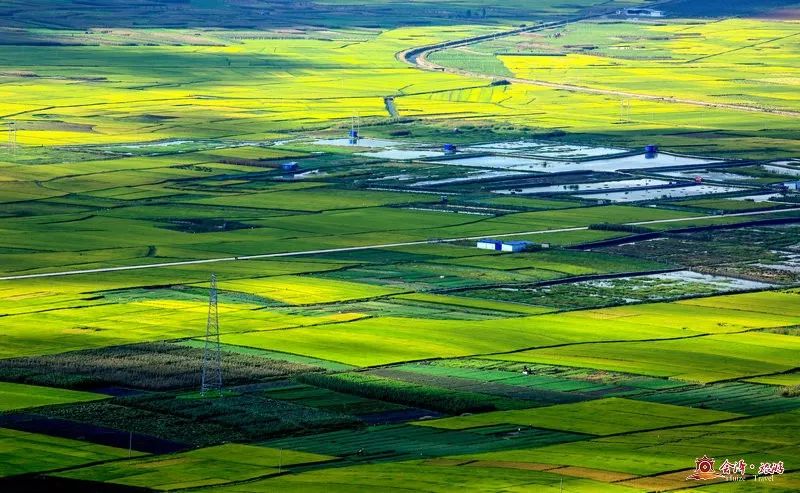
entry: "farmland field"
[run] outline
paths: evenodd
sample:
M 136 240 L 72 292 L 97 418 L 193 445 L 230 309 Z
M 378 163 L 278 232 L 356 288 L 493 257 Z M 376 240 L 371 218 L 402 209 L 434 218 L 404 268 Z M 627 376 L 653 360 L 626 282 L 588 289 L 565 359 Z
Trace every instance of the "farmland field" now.
M 108 465 L 102 465 L 81 469 L 72 473 L 64 473 L 65 477 L 87 479 L 167 490 L 198 486 L 205 486 L 228 481 L 232 478 L 238 480 L 267 475 L 278 471 L 278 466 L 285 466 L 331 460 L 331 457 L 292 451 L 281 451 L 260 447 L 230 444 L 179 454 L 169 461 L 146 459 L 140 459 Z M 191 481 L 181 481 L 186 476 L 193 477 Z M 203 477 L 195 476 L 202 471 Z
M 0 471 L 3 477 L 26 473 L 44 471 L 94 462 L 121 458 L 129 456 L 127 450 L 112 448 L 74 440 L 61 439 L 39 434 L 20 432 L 3 428 L 0 432 L 0 441 L 3 445 L 0 455 L 3 459 Z
M 209 493 L 304 492 L 771 492 L 800 490 L 800 41 L 800 4 L 792 0 L 714 2 L 397 0 L 164 0 L 7 0 L 0 7 L 0 491 L 197 492 Z M 710 471 L 700 469 L 704 456 L 715 461 Z
M 531 410 L 501 411 L 466 417 L 457 417 L 425 422 L 421 425 L 453 429 L 465 429 L 503 423 L 568 431 L 596 435 L 605 435 L 642 430 L 650 428 L 663 428 L 675 423 L 683 423 L 724 420 L 736 417 L 736 415 L 698 410 L 690 410 L 682 407 L 652 406 L 621 399 L 612 398 L 584 403 L 545 407 Z
M 0 410 L 4 411 L 34 407 L 67 403 L 74 402 L 81 402 L 102 399 L 103 395 L 93 394 L 91 393 L 32 386 L 5 382 L 0 384 L 0 395 L 2 399 L 0 406 Z

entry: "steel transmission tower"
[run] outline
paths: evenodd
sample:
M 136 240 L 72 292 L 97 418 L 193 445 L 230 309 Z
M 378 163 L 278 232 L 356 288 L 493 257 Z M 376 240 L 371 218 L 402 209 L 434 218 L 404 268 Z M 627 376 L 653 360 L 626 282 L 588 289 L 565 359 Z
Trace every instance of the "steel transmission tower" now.
M 204 395 L 210 390 L 220 392 L 222 388 L 221 351 L 220 344 L 218 310 L 217 282 L 215 274 L 211 274 L 210 282 L 209 305 L 203 358 L 203 362 L 201 384 L 201 394 Z

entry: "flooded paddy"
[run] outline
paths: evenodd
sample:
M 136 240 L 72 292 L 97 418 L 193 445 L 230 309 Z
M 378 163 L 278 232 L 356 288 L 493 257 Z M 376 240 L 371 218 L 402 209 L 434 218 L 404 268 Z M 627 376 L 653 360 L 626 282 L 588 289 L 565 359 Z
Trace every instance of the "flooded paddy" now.
M 680 166 L 694 166 L 717 163 L 718 161 L 660 153 L 654 156 L 641 155 L 583 161 L 582 162 L 539 159 L 511 156 L 486 156 L 455 159 L 444 161 L 435 161 L 439 164 L 458 166 L 477 167 L 549 173 L 556 173 L 586 171 L 615 171 Z
M 614 148 L 585 146 L 544 142 L 518 141 L 506 142 L 484 144 L 468 147 L 464 150 L 471 152 L 487 152 L 501 154 L 511 153 L 528 155 L 536 157 L 541 157 L 565 159 L 576 159 L 607 156 L 627 153 L 629 150 Z
M 694 178 L 700 176 L 703 180 L 718 181 L 744 181 L 753 180 L 753 177 L 745 175 L 722 171 L 700 170 L 692 170 L 688 171 L 681 171 L 663 172 L 662 175 L 676 178 L 693 180 Z
M 485 180 L 489 180 L 497 178 L 516 177 L 521 177 L 528 176 L 528 173 L 513 171 L 472 171 L 463 176 L 457 177 L 421 181 L 411 184 L 412 187 L 433 187 L 452 184 Z
M 355 140 L 348 138 L 339 138 L 337 139 L 320 139 L 312 142 L 313 145 L 346 147 L 363 148 L 377 148 L 398 147 L 402 145 L 402 143 L 389 140 L 377 139 L 362 138 Z
M 641 169 L 665 167 L 680 166 L 692 166 L 719 163 L 720 161 L 662 153 L 654 155 L 645 155 L 645 154 L 615 158 L 588 161 L 580 164 L 589 166 L 589 169 L 600 171 L 616 171 L 624 169 Z
M 638 277 L 621 278 L 624 280 L 637 280 L 668 283 L 700 284 L 715 288 L 718 291 L 735 291 L 759 289 L 765 289 L 773 286 L 767 283 L 725 276 L 704 274 L 689 270 L 680 271 L 649 275 Z
M 320 139 L 312 142 L 313 145 L 327 146 L 346 147 L 357 149 L 362 149 L 369 152 L 361 152 L 357 155 L 368 157 L 391 160 L 410 160 L 428 158 L 441 157 L 446 154 L 440 150 L 435 150 L 430 146 L 417 144 L 409 142 L 394 141 L 386 139 L 381 139 L 361 138 L 357 139 L 343 138 L 337 139 Z
M 770 165 L 762 165 L 761 168 L 769 172 L 781 175 L 797 177 L 800 177 L 800 169 L 787 166 L 784 164 L 789 164 L 792 162 L 786 161 L 781 162 L 777 162 Z M 800 163 L 792 163 L 795 164 L 800 164 Z
M 760 202 L 775 202 L 780 203 L 780 195 L 774 191 L 769 193 L 764 193 L 744 196 L 736 197 L 731 197 L 730 200 Z
M 469 292 L 469 296 L 503 301 L 520 302 L 560 309 L 593 308 L 647 302 L 654 302 L 751 290 L 771 288 L 772 284 L 725 276 L 703 274 L 689 270 L 665 272 L 627 276 L 610 276 L 606 278 L 586 281 L 558 283 L 546 286 L 510 287 L 479 289 Z
M 648 178 L 636 179 L 590 183 L 552 185 L 548 186 L 534 186 L 530 187 L 501 190 L 494 190 L 493 193 L 506 194 L 528 194 L 561 193 L 570 193 L 591 191 L 631 189 L 665 186 L 669 186 L 672 182 L 668 181 Z
M 446 153 L 439 151 L 413 150 L 391 149 L 385 149 L 385 150 L 374 152 L 359 153 L 358 155 L 362 156 L 392 160 L 409 160 L 444 156 Z
M 773 251 L 773 253 L 781 254 L 781 260 L 777 263 L 757 263 L 756 266 L 773 270 L 776 270 L 800 274 L 800 254 L 793 252 Z
M 735 192 L 747 190 L 741 187 L 708 185 L 690 185 L 667 188 L 658 188 L 600 193 L 591 193 L 576 195 L 581 198 L 600 200 L 607 200 L 613 202 L 628 202 L 689 197 L 711 194 L 719 194 Z
M 788 159 L 786 160 L 774 161 L 769 164 L 787 166 L 800 166 L 800 160 L 796 159 Z
M 549 162 L 543 160 L 509 156 L 482 156 L 480 157 L 470 157 L 438 161 L 434 161 L 435 163 L 455 166 L 520 170 L 528 169 L 533 170 L 545 170 Z

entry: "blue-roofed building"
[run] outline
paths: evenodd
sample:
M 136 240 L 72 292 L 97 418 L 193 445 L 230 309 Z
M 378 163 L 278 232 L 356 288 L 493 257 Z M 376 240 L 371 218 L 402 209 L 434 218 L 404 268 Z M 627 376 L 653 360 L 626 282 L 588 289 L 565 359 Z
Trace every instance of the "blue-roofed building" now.
M 297 162 L 285 162 L 287 163 L 282 163 L 280 167 L 283 172 L 295 172 L 298 170 L 299 166 Z
M 509 241 L 507 242 L 502 242 L 501 251 L 508 252 L 517 252 L 524 251 L 535 245 L 533 242 L 525 241 Z

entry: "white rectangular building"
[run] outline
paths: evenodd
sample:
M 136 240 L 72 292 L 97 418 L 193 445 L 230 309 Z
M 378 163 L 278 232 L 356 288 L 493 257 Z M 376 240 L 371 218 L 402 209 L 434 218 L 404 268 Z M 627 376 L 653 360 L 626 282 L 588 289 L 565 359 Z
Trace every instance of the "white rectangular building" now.
M 505 252 L 519 252 L 527 250 L 532 246 L 536 245 L 535 243 L 527 241 L 502 241 L 494 239 L 481 239 L 476 243 L 477 248 L 482 249 Z
M 524 241 L 511 241 L 507 242 L 503 242 L 501 245 L 501 251 L 506 252 L 520 252 L 526 250 L 534 244 L 532 242 Z
M 502 242 L 498 240 L 490 239 L 482 239 L 477 242 L 477 248 L 490 250 L 501 251 L 502 249 Z

